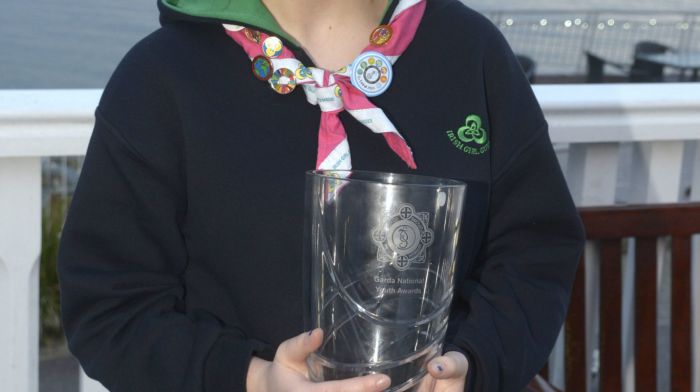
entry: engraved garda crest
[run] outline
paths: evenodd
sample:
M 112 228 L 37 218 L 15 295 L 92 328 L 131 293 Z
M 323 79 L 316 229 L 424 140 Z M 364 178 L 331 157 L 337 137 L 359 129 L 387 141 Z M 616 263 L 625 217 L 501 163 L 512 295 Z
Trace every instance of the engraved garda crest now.
M 391 264 L 398 270 L 402 271 L 407 270 L 411 263 L 424 263 L 426 258 L 426 250 L 433 242 L 433 230 L 428 227 L 429 217 L 429 212 L 416 212 L 414 207 L 410 204 L 402 204 L 391 213 L 383 217 L 379 224 L 372 232 L 372 239 L 378 247 L 377 256 L 378 261 Z

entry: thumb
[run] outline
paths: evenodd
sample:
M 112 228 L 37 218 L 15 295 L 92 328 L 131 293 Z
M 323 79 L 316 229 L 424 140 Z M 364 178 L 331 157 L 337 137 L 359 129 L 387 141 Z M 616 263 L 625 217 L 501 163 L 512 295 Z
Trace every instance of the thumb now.
M 466 376 L 469 366 L 467 358 L 462 353 L 455 351 L 450 351 L 439 357 L 437 357 L 430 361 L 427 366 L 428 371 L 434 378 L 439 380 L 443 379 L 460 379 Z
M 295 337 L 282 342 L 278 348 L 275 357 L 275 361 L 290 367 L 297 369 L 306 369 L 305 361 L 309 354 L 310 354 L 319 348 L 323 340 L 323 331 L 319 328 L 303 333 Z

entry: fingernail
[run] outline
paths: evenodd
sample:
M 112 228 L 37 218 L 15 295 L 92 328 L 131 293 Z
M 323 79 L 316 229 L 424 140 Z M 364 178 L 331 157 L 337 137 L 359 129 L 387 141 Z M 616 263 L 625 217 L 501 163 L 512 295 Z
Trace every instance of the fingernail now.
M 389 378 L 385 377 L 383 377 L 377 381 L 376 384 L 377 387 L 380 388 L 384 389 L 389 387 L 390 383 L 390 382 Z
M 443 372 L 444 368 L 443 368 L 442 364 L 438 363 L 434 365 L 434 368 L 439 372 Z

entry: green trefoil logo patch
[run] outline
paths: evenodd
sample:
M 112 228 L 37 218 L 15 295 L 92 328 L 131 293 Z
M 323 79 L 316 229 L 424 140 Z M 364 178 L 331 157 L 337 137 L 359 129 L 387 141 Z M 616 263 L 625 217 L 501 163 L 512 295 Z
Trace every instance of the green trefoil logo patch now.
M 480 155 L 488 151 L 490 146 L 487 130 L 483 128 L 481 119 L 478 115 L 472 114 L 466 117 L 464 125 L 460 127 L 455 131 L 449 129 L 446 133 L 453 146 L 468 155 Z

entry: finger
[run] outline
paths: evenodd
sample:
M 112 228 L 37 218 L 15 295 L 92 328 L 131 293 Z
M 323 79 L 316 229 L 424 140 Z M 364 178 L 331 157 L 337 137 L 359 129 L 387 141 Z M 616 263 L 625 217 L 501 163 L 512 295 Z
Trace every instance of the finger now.
M 388 376 L 381 374 L 370 375 L 337 381 L 330 381 L 313 384 L 312 391 L 315 392 L 380 392 L 390 387 L 391 381 Z
M 443 379 L 462 378 L 466 376 L 468 369 L 468 362 L 466 357 L 461 352 L 451 351 L 442 356 L 435 358 L 429 362 L 427 368 L 429 373 L 436 379 Z
M 295 368 L 300 366 L 305 367 L 305 361 L 309 354 L 313 352 L 319 348 L 323 340 L 323 331 L 318 328 L 311 331 L 303 333 L 293 338 L 287 340 L 281 343 L 276 353 L 275 360 L 285 365 L 295 367 Z

